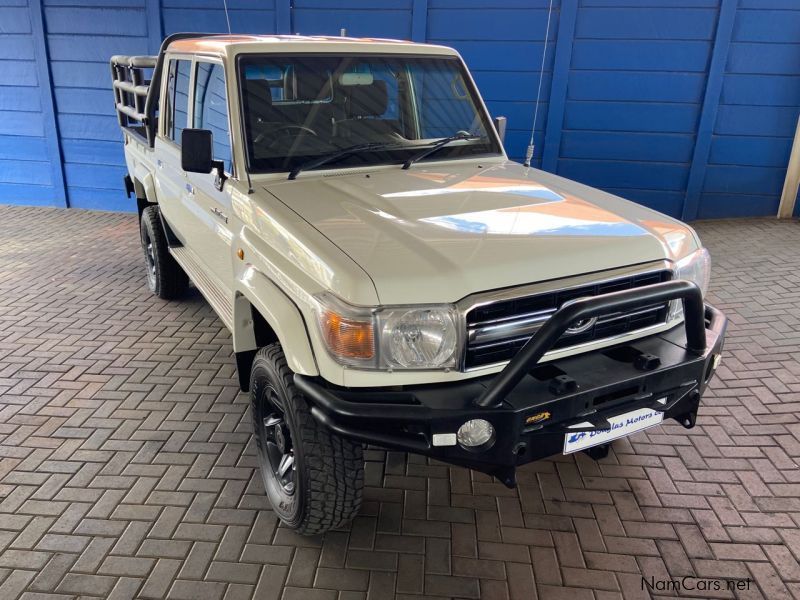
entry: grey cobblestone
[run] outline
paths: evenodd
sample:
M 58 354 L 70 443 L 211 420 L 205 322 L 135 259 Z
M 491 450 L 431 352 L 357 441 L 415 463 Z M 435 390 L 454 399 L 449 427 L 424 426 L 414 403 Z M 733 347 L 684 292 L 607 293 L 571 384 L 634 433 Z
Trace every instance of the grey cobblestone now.
M 0 225 L 0 598 L 188 598 L 341 600 L 433 597 L 596 600 L 649 597 L 641 577 L 748 577 L 754 582 L 742 598 L 800 598 L 800 479 L 797 468 L 800 452 L 800 242 L 797 223 L 755 220 L 698 223 L 698 231 L 715 258 L 712 298 L 732 319 L 724 362 L 691 432 L 671 423 L 616 443 L 609 457 L 597 463 L 581 455 L 550 459 L 520 469 L 518 490 L 509 490 L 485 476 L 395 452 L 367 449 L 365 509 L 352 524 L 321 539 L 301 538 L 282 527 L 267 506 L 255 466 L 246 396 L 238 394 L 229 335 L 196 291 L 180 302 L 166 303 L 151 297 L 144 285 L 135 217 L 121 214 L 10 207 Z

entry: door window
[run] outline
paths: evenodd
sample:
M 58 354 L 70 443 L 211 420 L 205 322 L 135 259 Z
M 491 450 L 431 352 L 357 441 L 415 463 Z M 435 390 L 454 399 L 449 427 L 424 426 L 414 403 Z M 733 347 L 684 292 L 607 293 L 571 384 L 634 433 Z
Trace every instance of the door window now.
M 205 62 L 198 62 L 195 80 L 193 123 L 194 128 L 210 130 L 212 134 L 214 160 L 222 160 L 228 173 L 232 173 L 231 160 L 231 146 L 229 133 L 228 114 L 224 68 L 221 64 Z
M 188 126 L 188 105 L 191 61 L 172 59 L 169 65 L 167 89 L 167 119 L 166 136 L 180 146 L 182 130 Z

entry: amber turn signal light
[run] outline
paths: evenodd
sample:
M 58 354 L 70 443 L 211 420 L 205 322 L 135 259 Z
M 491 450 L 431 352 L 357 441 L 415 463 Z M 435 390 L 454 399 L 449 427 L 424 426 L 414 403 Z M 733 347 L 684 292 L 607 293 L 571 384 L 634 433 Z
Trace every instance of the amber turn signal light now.
M 335 354 L 341 357 L 367 360 L 374 357 L 374 334 L 371 322 L 348 319 L 330 310 L 325 310 L 321 316 L 322 331 L 329 349 Z

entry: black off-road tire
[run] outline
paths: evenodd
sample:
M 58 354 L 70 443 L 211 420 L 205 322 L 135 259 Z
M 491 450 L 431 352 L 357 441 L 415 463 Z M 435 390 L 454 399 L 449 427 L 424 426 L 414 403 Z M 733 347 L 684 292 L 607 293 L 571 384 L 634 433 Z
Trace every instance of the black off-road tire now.
M 147 280 L 150 291 L 160 298 L 167 300 L 177 298 L 184 294 L 188 286 L 188 277 L 181 267 L 170 254 L 165 234 L 160 220 L 159 207 L 155 205 L 150 205 L 143 210 L 140 223 L 140 234 L 147 272 Z
M 334 434 L 312 416 L 307 400 L 294 384 L 292 371 L 288 367 L 280 344 L 276 343 L 258 350 L 253 362 L 250 383 L 251 406 L 257 453 L 267 495 L 275 512 L 288 527 L 303 535 L 316 535 L 338 527 L 355 517 L 361 506 L 364 466 L 362 445 Z M 283 422 L 288 433 L 294 466 L 293 479 L 288 485 L 273 468 L 267 446 L 272 442 L 274 451 L 275 434 L 264 423 L 275 421 L 275 415 L 282 411 Z M 287 493 L 286 486 L 291 485 L 293 492 Z

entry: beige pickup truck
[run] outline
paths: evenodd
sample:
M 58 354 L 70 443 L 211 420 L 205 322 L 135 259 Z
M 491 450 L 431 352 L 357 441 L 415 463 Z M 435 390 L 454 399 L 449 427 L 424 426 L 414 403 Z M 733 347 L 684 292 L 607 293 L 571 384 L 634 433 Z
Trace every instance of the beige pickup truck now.
M 127 194 L 137 199 L 148 286 L 161 299 L 179 298 L 191 280 L 231 331 L 241 389 L 250 393 L 255 443 L 266 492 L 276 513 L 290 527 L 308 535 L 337 527 L 358 513 L 363 490 L 363 444 L 408 451 L 487 473 L 513 487 L 516 466 L 555 454 L 583 451 L 602 458 L 612 441 L 672 418 L 688 428 L 694 426 L 701 397 L 719 362 L 727 320 L 704 300 L 710 273 L 709 255 L 689 226 L 624 199 L 508 160 L 503 148 L 504 118 L 492 120 L 461 57 L 451 48 L 387 40 L 314 37 L 177 34 L 165 39 L 158 57 L 116 56 L 111 59 L 114 98 L 125 143 Z

